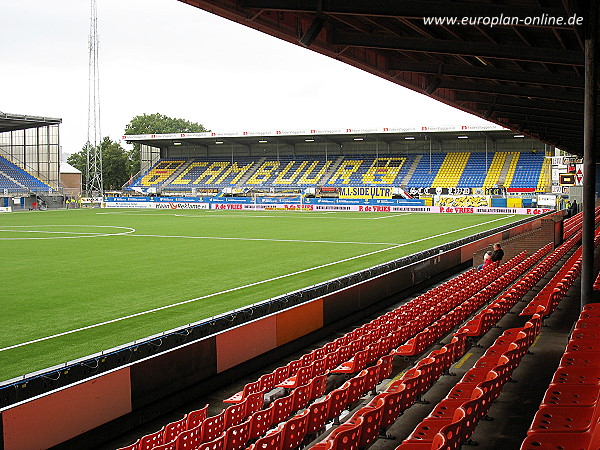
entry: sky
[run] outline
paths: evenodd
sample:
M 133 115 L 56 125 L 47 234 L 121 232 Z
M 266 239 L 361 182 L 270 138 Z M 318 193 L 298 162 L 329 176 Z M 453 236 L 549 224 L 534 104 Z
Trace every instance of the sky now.
M 485 121 L 343 63 L 232 22 L 175 0 L 97 0 L 100 86 L 100 127 L 102 135 L 119 142 L 126 126 L 136 115 L 157 113 L 198 123 L 215 132 L 287 129 L 386 127 L 433 125 L 479 125 Z M 90 0 L 3 0 L 0 35 L 0 112 L 61 118 L 60 134 L 63 156 L 79 151 L 88 139 L 88 45 L 90 14 Z

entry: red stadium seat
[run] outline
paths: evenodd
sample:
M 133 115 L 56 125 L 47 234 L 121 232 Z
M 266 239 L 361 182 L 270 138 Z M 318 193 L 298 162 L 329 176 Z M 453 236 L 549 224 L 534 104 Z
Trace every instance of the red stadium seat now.
M 283 430 L 283 427 L 278 427 L 259 439 L 247 449 L 249 450 L 281 450 L 283 438 L 282 434 Z
M 273 423 L 274 409 L 274 404 L 272 403 L 268 408 L 255 412 L 250 418 L 250 425 L 249 438 L 250 440 L 255 439 L 265 434 L 271 427 Z
M 353 374 L 359 372 L 367 365 L 368 349 L 358 351 L 350 360 L 349 360 L 341 364 L 330 372 L 334 373 L 344 373 Z
M 590 450 L 589 446 L 591 441 L 591 433 L 563 433 L 541 432 L 535 432 L 527 436 L 519 449 L 524 450 Z
M 170 442 L 165 444 L 159 445 L 153 448 L 153 450 L 176 450 L 176 442 L 174 441 Z
M 226 450 L 241 450 L 245 448 L 247 443 L 249 439 L 250 431 L 250 418 L 240 424 L 228 427 L 227 428 L 225 434 L 225 441 L 224 445 Z
M 325 396 L 325 401 L 326 399 L 328 407 L 327 414 L 327 420 L 337 419 L 341 413 L 345 408 L 347 403 L 348 391 L 347 387 L 343 386 L 339 388 L 334 390 Z
M 324 395 L 326 391 L 327 376 L 324 374 L 313 377 L 310 383 L 311 388 L 310 399 L 313 400 L 318 398 Z
M 306 366 L 299 368 L 296 374 L 290 377 L 284 381 L 275 386 L 288 389 L 294 389 L 299 386 L 306 385 L 310 381 L 312 374 L 313 370 L 311 366 Z
M 393 361 L 394 355 L 384 355 L 378 360 L 377 365 L 379 368 L 379 380 L 380 382 L 387 378 L 392 374 L 393 370 Z
M 348 392 L 347 405 L 353 405 L 361 398 L 365 391 L 365 386 L 366 374 L 361 373 L 352 378 L 344 384 L 349 386 L 347 386 Z
M 307 409 L 293 417 L 283 424 L 283 431 L 282 450 L 292 450 L 298 448 L 303 440 L 307 432 L 308 422 L 310 411 Z
M 383 411 L 385 404 L 385 399 L 381 398 L 370 402 L 367 406 L 362 408 L 357 412 L 363 419 L 359 448 L 366 448 L 376 441 L 379 435 L 383 415 Z
M 329 448 L 336 450 L 358 450 L 361 436 L 363 420 L 361 416 L 355 423 L 346 425 L 347 424 L 342 425 L 337 429 L 334 437 L 332 446 Z
M 275 387 L 275 374 L 274 372 L 272 373 L 264 374 L 259 377 L 258 382 L 259 382 L 260 390 L 263 391 L 267 392 L 271 390 Z
M 303 386 L 298 387 L 290 394 L 293 398 L 293 402 L 292 411 L 297 411 L 305 407 L 309 403 L 311 395 L 312 386 L 309 382 Z
M 247 397 L 242 402 L 233 404 L 225 409 L 225 429 L 226 429 L 232 426 L 240 424 L 246 416 Z
M 596 405 L 600 399 L 600 384 L 550 384 L 542 401 L 541 406 L 578 406 L 591 407 Z
M 319 401 L 314 402 L 308 406 L 309 413 L 307 425 L 307 434 L 311 435 L 319 432 L 325 425 L 328 420 L 328 411 L 330 398 L 326 397 Z
M 222 401 L 228 403 L 237 403 L 241 402 L 250 394 L 258 392 L 262 390 L 260 381 L 257 381 L 246 384 L 243 389 L 243 390 Z
M 222 412 L 217 415 L 206 418 L 202 424 L 202 431 L 201 429 L 202 436 L 201 438 L 202 442 L 208 442 L 214 440 L 222 434 L 225 429 L 225 415 L 226 413 L 224 409 Z
M 163 443 L 163 439 L 164 427 L 159 430 L 159 431 L 146 435 L 141 438 L 138 446 L 139 450 L 149 450 Z
M 379 373 L 380 367 L 376 365 L 367 368 L 362 371 L 361 374 L 364 374 L 365 380 L 365 387 L 364 385 L 365 392 L 372 392 L 374 395 L 376 392 L 376 388 L 379 383 Z
M 384 406 L 382 411 L 381 428 L 386 429 L 396 421 L 401 413 L 405 410 L 404 406 L 406 406 L 404 402 L 405 394 L 405 385 L 401 384 L 395 391 L 391 392 L 386 391 L 379 394 L 371 401 L 373 402 L 378 401 L 383 398 Z
M 584 432 L 590 430 L 591 427 L 596 425 L 597 419 L 597 412 L 595 407 L 588 407 L 578 406 L 574 407 L 568 406 L 559 406 L 550 405 L 546 406 L 541 406 L 534 417 L 528 433 L 541 431 L 548 432 Z
M 213 440 L 208 442 L 205 442 L 199 445 L 196 449 L 197 450 L 223 450 L 225 449 L 224 442 L 225 438 L 225 434 L 224 433 L 220 435 L 220 436 Z
M 187 414 L 183 418 L 178 421 L 173 422 L 166 425 L 164 430 L 163 439 L 163 443 L 168 443 L 174 440 L 179 434 L 187 429 Z
M 246 399 L 246 407 L 244 417 L 247 417 L 258 411 L 262 409 L 264 405 L 264 390 L 256 393 L 248 395 Z
M 201 426 L 197 426 L 193 428 L 183 432 L 178 435 L 176 442 L 176 450 L 195 450 L 201 443 Z
M 208 404 L 202 408 L 198 410 L 192 411 L 187 415 L 187 419 L 186 428 L 189 430 L 196 427 L 200 424 L 205 420 L 207 416 Z
M 289 418 L 293 411 L 293 398 L 292 394 L 278 399 L 273 402 L 274 407 L 273 420 L 273 424 L 277 424 L 283 422 Z
M 290 374 L 289 366 L 287 364 L 286 366 L 280 367 L 274 370 L 273 374 L 274 374 L 274 383 L 273 387 L 280 383 L 287 379 Z

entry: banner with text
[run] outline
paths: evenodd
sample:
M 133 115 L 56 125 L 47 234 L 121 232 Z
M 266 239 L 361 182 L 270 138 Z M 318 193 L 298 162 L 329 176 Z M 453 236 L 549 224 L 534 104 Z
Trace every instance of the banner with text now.
M 339 194 L 340 199 L 391 199 L 393 192 L 393 187 L 341 187 Z

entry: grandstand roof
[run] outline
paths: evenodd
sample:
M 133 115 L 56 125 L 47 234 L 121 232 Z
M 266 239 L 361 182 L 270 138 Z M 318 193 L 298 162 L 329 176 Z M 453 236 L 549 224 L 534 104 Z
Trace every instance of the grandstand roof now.
M 369 2 L 354 0 L 179 0 L 194 6 L 334 58 L 478 116 L 575 154 L 583 154 L 583 118 L 584 47 L 583 25 L 586 0 L 507 0 L 439 1 L 423 0 L 373 0 Z M 425 24 L 424 19 L 432 15 L 466 20 L 466 24 Z M 495 18 L 509 23 L 492 26 L 490 21 Z M 566 21 L 567 25 L 559 25 L 559 20 Z
M 18 130 L 41 127 L 42 126 L 53 125 L 62 123 L 62 119 L 58 118 L 52 118 L 37 116 L 9 114 L 0 112 L 0 132 L 4 132 Z
M 134 135 L 124 135 L 123 139 L 129 142 L 136 142 L 158 147 L 167 147 L 179 143 L 194 144 L 205 146 L 220 143 L 234 143 L 247 146 L 258 143 L 278 143 L 294 145 L 299 143 L 312 142 L 320 143 L 327 142 L 342 144 L 349 142 L 360 140 L 367 142 L 379 141 L 387 143 L 410 140 L 424 140 L 428 139 L 433 141 L 452 140 L 465 136 L 473 138 L 486 138 L 491 140 L 511 138 L 516 135 L 514 131 L 492 124 L 485 126 L 434 126 L 365 128 L 294 130 L 282 130 L 240 131 L 224 133 L 207 132 L 199 133 L 181 133 Z

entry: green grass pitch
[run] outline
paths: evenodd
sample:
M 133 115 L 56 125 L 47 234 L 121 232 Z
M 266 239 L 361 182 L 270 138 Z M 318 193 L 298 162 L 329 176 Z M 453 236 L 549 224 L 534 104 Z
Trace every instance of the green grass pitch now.
M 56 365 L 343 275 L 521 219 L 522 216 L 507 215 L 374 213 L 191 211 L 86 209 L 0 214 L 0 265 L 3 275 L 0 322 L 0 381 Z

